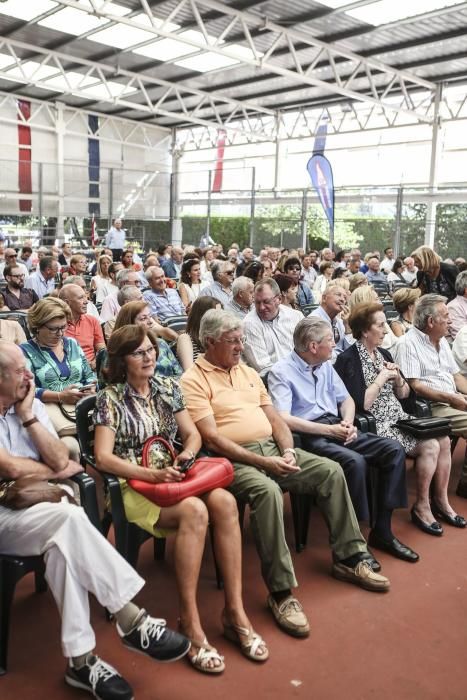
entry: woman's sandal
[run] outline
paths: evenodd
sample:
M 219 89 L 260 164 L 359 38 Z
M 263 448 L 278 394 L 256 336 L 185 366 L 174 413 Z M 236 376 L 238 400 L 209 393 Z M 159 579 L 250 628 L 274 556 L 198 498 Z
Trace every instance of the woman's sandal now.
M 206 638 L 201 643 L 191 640 L 191 648 L 186 657 L 197 670 L 204 673 L 215 674 L 220 674 L 225 670 L 224 657 L 220 655 L 216 649 L 209 644 Z M 212 661 L 219 661 L 219 665 L 211 666 L 208 664 Z M 196 650 L 196 654 L 192 654 L 189 652 Z
M 254 661 L 263 662 L 269 658 L 269 651 L 262 637 L 251 629 L 229 623 L 223 617 L 222 621 L 224 630 L 224 636 L 231 641 L 237 644 L 240 648 L 244 656 Z M 263 648 L 263 653 L 259 652 L 261 647 Z

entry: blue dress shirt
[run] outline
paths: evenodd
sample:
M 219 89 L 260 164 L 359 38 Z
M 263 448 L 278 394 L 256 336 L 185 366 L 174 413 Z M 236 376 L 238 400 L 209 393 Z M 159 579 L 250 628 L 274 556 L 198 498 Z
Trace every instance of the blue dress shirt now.
M 313 367 L 304 361 L 296 352 L 292 351 L 289 355 L 274 364 L 268 375 L 268 389 L 275 407 L 279 411 L 284 411 L 296 417 L 311 421 L 317 420 L 325 414 L 339 415 L 338 406 L 350 396 L 343 382 L 329 361 Z

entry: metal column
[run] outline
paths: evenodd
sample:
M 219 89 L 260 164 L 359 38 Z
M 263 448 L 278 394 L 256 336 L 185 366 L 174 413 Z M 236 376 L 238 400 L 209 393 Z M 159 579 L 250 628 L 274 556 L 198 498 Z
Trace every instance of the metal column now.
M 55 106 L 57 111 L 56 124 L 57 148 L 57 182 L 58 204 L 58 213 L 56 233 L 56 237 L 60 240 L 64 240 L 64 219 L 65 207 L 64 198 L 65 194 L 64 175 L 64 138 L 65 132 L 64 109 L 64 104 L 57 102 Z
M 396 209 L 396 217 L 394 238 L 393 242 L 393 246 L 395 258 L 399 257 L 400 249 L 401 227 L 402 212 L 403 200 L 403 188 L 399 187 L 397 192 Z
M 306 251 L 308 247 L 307 242 L 307 194 L 308 190 L 304 188 L 302 196 L 301 223 L 302 244 L 302 248 Z
M 435 91 L 434 113 L 432 132 L 430 170 L 429 183 L 429 193 L 432 198 L 436 192 L 437 176 L 437 170 L 440 148 L 440 138 L 441 122 L 439 114 L 439 108 L 442 95 L 442 86 L 440 83 Z M 436 219 L 436 203 L 431 199 L 427 208 L 425 232 L 425 244 L 433 248 L 434 244 Z
M 249 234 L 249 247 L 254 248 L 255 220 L 255 192 L 256 170 L 253 166 L 252 171 L 251 188 L 250 211 Z

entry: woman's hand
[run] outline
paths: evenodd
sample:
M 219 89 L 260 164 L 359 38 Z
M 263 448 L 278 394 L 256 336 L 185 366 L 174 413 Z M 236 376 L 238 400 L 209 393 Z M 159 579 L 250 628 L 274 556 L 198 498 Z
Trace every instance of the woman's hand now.
M 174 466 L 172 466 L 162 469 L 148 470 L 148 481 L 151 481 L 153 483 L 165 483 L 178 482 L 184 479 L 185 475 L 181 473 L 178 467 Z
M 81 399 L 83 395 L 79 388 L 77 384 L 73 384 L 68 387 L 62 391 L 58 392 L 58 395 L 60 402 L 70 404 L 75 404 Z
M 377 379 L 377 383 L 381 385 L 381 388 L 386 382 L 390 381 L 392 382 L 397 380 L 398 374 L 398 370 L 385 366 L 379 373 Z M 391 365 L 393 363 L 385 363 Z

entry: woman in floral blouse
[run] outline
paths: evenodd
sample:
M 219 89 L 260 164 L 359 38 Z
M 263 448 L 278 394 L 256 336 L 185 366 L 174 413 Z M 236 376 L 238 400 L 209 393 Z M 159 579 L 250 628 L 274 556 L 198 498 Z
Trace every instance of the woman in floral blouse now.
M 216 489 L 199 497 L 190 497 L 173 506 L 162 509 L 129 487 L 126 480 L 134 478 L 154 483 L 182 481 L 184 477 L 178 465 L 196 454 L 201 446 L 201 438 L 186 409 L 180 389 L 174 380 L 154 375 L 157 353 L 157 346 L 144 326 L 128 325 L 113 332 L 108 345 L 109 359 L 107 377 L 110 384 L 98 394 L 95 415 L 95 455 L 98 468 L 120 477 L 126 518 L 156 536 L 163 536 L 175 531 L 175 565 L 180 601 L 180 630 L 193 641 L 188 657 L 196 670 L 213 674 L 221 673 L 225 667 L 223 658 L 208 642 L 200 620 L 196 597 L 197 586 L 208 521 L 213 525 L 215 554 L 224 579 L 225 607 L 222 616 L 225 633 L 235 637 L 245 655 L 256 661 L 265 661 L 269 653 L 264 642 L 253 630 L 243 607 L 241 585 L 241 540 L 236 503 L 232 495 L 224 489 Z M 173 464 L 161 469 L 151 470 L 141 466 L 143 446 L 148 438 L 158 434 L 172 443 L 178 431 L 183 447 Z

